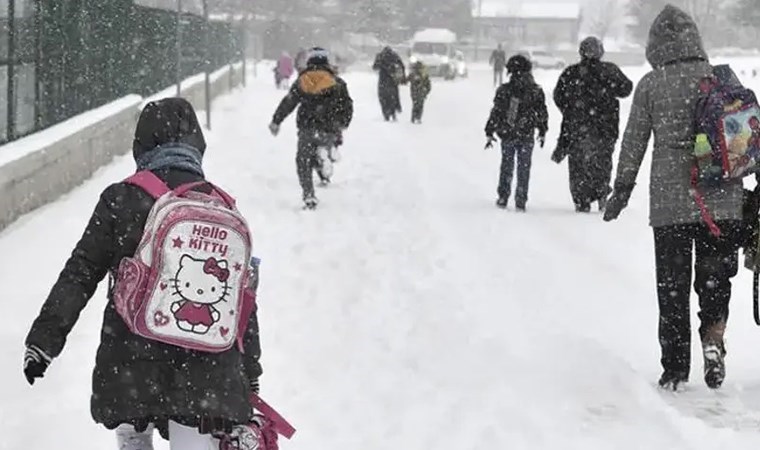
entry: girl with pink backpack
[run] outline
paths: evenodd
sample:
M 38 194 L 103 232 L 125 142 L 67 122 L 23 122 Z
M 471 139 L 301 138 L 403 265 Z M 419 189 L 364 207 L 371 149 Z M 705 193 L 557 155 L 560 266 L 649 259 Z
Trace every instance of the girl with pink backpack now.
M 205 180 L 202 162 L 207 146 L 193 107 L 185 99 L 171 98 L 147 104 L 140 116 L 132 148 L 138 171 L 125 181 L 113 184 L 102 193 L 87 226 L 31 328 L 25 343 L 24 374 L 30 384 L 43 377 L 49 365 L 62 352 L 66 339 L 99 283 L 110 274 L 109 292 L 93 377 L 91 407 L 92 419 L 117 433 L 119 450 L 151 450 L 153 429 L 169 440 L 171 450 L 207 450 L 220 447 L 220 436 L 242 435 L 252 422 L 252 401 L 258 401 L 258 378 L 262 374 L 255 296 L 258 271 L 255 258 L 251 258 L 251 235 L 231 196 Z M 276 430 L 285 422 L 270 410 L 267 419 L 260 418 L 258 423 Z M 286 426 L 278 429 L 291 435 Z

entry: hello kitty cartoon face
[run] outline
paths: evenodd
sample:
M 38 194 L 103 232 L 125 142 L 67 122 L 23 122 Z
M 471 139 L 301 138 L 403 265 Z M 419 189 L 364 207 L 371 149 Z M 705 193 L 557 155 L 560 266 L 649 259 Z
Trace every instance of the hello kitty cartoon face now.
M 180 260 L 180 267 L 175 277 L 172 281 L 175 295 L 179 296 L 184 300 L 197 304 L 212 305 L 225 300 L 231 288 L 228 284 L 230 274 L 227 261 L 210 258 L 203 260 L 196 259 L 188 255 L 183 255 Z

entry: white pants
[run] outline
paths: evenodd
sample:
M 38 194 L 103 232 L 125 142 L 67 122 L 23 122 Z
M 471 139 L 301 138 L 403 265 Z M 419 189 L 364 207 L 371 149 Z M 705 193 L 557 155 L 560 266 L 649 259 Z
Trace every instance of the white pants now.
M 170 450 L 219 450 L 219 441 L 207 434 L 200 434 L 197 428 L 188 427 L 169 421 Z M 121 425 L 116 430 L 118 446 L 118 450 L 153 450 L 153 434 L 154 428 L 151 426 L 145 431 L 141 433 L 136 431 L 132 425 Z

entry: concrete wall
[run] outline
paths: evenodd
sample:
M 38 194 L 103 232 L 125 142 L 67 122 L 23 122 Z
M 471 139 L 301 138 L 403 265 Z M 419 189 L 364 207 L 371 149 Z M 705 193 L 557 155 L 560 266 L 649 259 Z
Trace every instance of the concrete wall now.
M 0 147 L 0 231 L 22 215 L 55 200 L 86 180 L 99 168 L 111 162 L 114 157 L 128 153 L 131 149 L 135 125 L 142 106 L 149 100 L 176 95 L 176 88 L 169 88 L 147 100 L 135 94 L 70 119 L 58 125 Z M 212 99 L 227 93 L 242 83 L 242 64 L 222 68 L 210 76 Z M 201 74 L 190 78 L 182 84 L 182 96 L 188 99 L 198 111 L 205 109 L 205 77 Z

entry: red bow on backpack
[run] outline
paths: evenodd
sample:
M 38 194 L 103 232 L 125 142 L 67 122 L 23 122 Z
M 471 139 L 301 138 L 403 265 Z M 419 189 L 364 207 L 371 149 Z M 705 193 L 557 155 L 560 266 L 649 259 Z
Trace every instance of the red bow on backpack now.
M 204 264 L 204 273 L 213 275 L 221 282 L 225 282 L 228 280 L 230 273 L 228 269 L 221 267 L 216 259 L 212 257 L 206 260 Z

